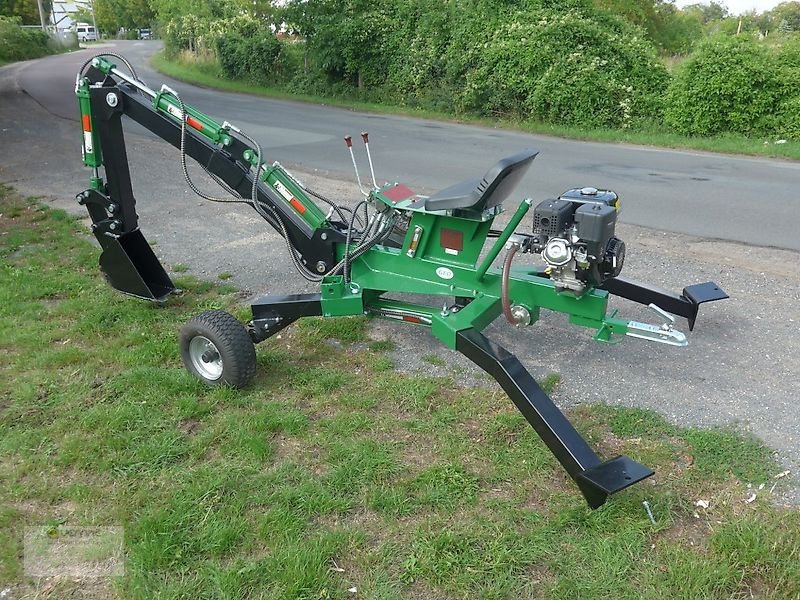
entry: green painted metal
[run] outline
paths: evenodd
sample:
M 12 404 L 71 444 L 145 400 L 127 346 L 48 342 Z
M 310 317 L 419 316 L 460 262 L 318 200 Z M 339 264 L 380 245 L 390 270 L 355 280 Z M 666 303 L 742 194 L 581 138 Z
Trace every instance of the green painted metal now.
M 115 63 L 102 56 L 96 56 L 92 61 L 92 66 L 96 68 L 102 72 L 107 75 L 111 73 L 111 70 L 116 67 Z
M 83 131 L 82 152 L 82 157 L 84 165 L 96 169 L 102 165 L 102 156 L 100 144 L 94 132 L 92 113 L 90 103 L 89 82 L 86 78 L 79 80 L 76 89 Z
M 621 342 L 623 337 L 628 331 L 628 321 L 615 318 L 616 312 L 615 310 L 611 317 L 604 319 L 596 334 L 593 339 L 600 342 L 615 344 Z M 578 320 L 574 320 L 571 316 L 570 322 L 579 325 L 584 325 Z M 589 324 L 590 328 L 595 325 Z
M 491 225 L 490 221 L 482 222 L 474 220 L 415 211 L 409 225 L 409 230 L 413 232 L 414 227 L 420 227 L 422 232 L 414 258 L 420 260 L 433 260 L 442 265 L 465 266 L 473 267 L 482 250 Z M 407 256 L 411 244 L 412 236 L 408 234 L 402 249 L 403 256 Z
M 347 316 L 360 315 L 364 313 L 364 304 L 360 287 L 354 284 L 345 282 L 343 276 L 327 276 L 322 280 L 321 287 L 321 303 L 323 316 L 327 317 L 338 316 Z
M 376 246 L 351 263 L 349 283 L 341 275 L 324 277 L 321 283 L 321 303 L 324 316 L 358 315 L 367 312 L 408 322 L 429 325 L 434 336 L 450 348 L 455 348 L 457 332 L 471 328 L 482 330 L 501 314 L 501 270 L 492 266 L 531 207 L 531 199 L 523 200 L 500 235 L 486 252 L 485 247 L 493 220 L 502 210 L 500 206 L 478 213 L 461 210 L 427 212 L 423 197 L 402 186 L 392 184 L 371 192 L 372 201 L 388 210 L 404 212 L 411 216 L 406 237 L 401 247 Z M 609 293 L 593 289 L 579 295 L 555 289 L 555 285 L 532 268 L 514 268 L 510 274 L 508 295 L 511 304 L 525 307 L 530 313 L 532 323 L 539 319 L 541 309 L 568 314 L 571 323 L 596 330 L 595 340 L 610 342 L 627 332 L 628 321 L 606 316 Z M 292 176 L 277 163 L 262 170 L 261 179 L 315 230 L 328 225 L 325 214 Z M 214 144 L 229 146 L 232 140 L 229 130 L 210 117 L 187 105 L 183 115 L 177 98 L 167 90 L 155 94 L 153 105 L 158 112 L 179 123 L 186 117 L 187 124 Z M 381 297 L 385 293 L 410 293 L 433 297 L 434 307 Z M 82 80 L 76 90 L 82 117 L 91 120 L 88 80 Z M 92 137 L 89 150 L 84 152 L 84 164 L 95 168 L 102 165 L 99 146 Z M 110 73 L 116 68 L 113 62 L 101 57 L 92 64 L 104 73 Z M 241 159 L 254 166 L 260 166 L 256 152 L 248 146 Z M 466 306 L 454 308 L 452 297 L 470 299 Z M 341 242 L 335 250 L 340 259 L 347 250 Z M 96 176 L 91 185 L 101 190 L 104 182 Z M 415 232 L 417 238 L 412 252 L 411 247 Z
M 432 309 L 432 333 L 450 348 L 454 347 L 456 331 L 473 327 L 481 330 L 500 315 L 501 273 L 498 268 L 490 268 L 481 280 L 474 266 L 450 263 L 445 267 L 439 259 L 417 255 L 411 259 L 403 250 L 378 246 L 354 262 L 351 269 L 352 281 L 358 284 L 362 290 L 376 290 L 393 293 L 411 292 L 440 298 L 441 304 L 452 304 L 452 296 L 474 299 L 464 308 L 444 314 Z M 568 314 L 572 323 L 598 330 L 598 340 L 603 341 L 612 334 L 625 334 L 627 322 L 616 319 L 606 319 L 608 291 L 593 289 L 581 295 L 557 291 L 552 282 L 527 268 L 512 270 L 509 283 L 509 296 L 512 304 L 524 306 L 531 313 L 532 323 L 538 320 L 541 309 Z M 366 308 L 383 306 L 367 301 Z M 420 310 L 419 305 L 408 305 L 408 310 Z
M 531 199 L 525 199 L 520 205 L 507 226 L 505 228 L 479 267 L 477 272 L 479 279 L 482 279 L 506 243 L 528 211 L 531 206 Z
M 211 117 L 191 107 L 184 104 L 186 114 L 187 124 L 212 142 L 226 147 L 232 143 L 231 136 L 225 128 Z M 184 117 L 177 99 L 167 91 L 162 90 L 156 93 L 153 99 L 153 107 L 159 112 L 167 116 L 172 120 L 179 123 Z
M 313 200 L 311 200 L 294 178 L 280 165 L 277 163 L 264 169 L 262 180 L 268 185 L 297 213 L 313 228 L 318 228 L 326 224 L 327 220 L 325 215 Z
M 502 313 L 500 299 L 492 296 L 480 296 L 458 311 L 450 310 L 443 310 L 433 317 L 432 332 L 435 337 L 450 349 L 456 350 L 456 335 L 458 331 L 474 328 L 482 330 Z

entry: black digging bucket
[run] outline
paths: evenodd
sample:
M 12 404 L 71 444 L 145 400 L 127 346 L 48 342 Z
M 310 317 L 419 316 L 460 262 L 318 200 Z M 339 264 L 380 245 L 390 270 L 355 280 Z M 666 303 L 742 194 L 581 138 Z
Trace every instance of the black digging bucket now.
M 99 262 L 101 270 L 112 287 L 126 294 L 141 298 L 160 302 L 165 300 L 168 295 L 175 291 L 175 287 L 140 230 L 136 230 L 114 237 L 101 234 L 96 236 L 103 250 Z

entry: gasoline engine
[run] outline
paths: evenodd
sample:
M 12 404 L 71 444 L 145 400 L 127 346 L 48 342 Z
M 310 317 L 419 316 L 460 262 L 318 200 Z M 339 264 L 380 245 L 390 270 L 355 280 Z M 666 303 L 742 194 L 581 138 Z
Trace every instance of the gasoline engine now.
M 578 295 L 593 287 L 598 287 L 608 279 L 619 275 L 623 266 L 625 254 L 625 243 L 615 236 L 615 228 L 620 202 L 616 192 L 587 187 L 568 190 L 557 199 L 545 200 L 537 205 L 534 211 L 531 251 L 540 253 L 547 266 L 546 271 L 558 291 L 570 290 Z

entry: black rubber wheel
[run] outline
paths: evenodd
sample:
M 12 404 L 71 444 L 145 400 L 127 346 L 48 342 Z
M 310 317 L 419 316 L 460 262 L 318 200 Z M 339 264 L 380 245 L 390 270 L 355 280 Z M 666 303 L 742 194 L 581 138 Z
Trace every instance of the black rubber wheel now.
M 187 370 L 208 385 L 228 385 L 235 388 L 244 387 L 253 377 L 256 367 L 256 358 L 254 345 L 244 326 L 234 317 L 228 313 L 220 310 L 210 310 L 193 317 L 181 330 L 179 340 L 181 356 Z

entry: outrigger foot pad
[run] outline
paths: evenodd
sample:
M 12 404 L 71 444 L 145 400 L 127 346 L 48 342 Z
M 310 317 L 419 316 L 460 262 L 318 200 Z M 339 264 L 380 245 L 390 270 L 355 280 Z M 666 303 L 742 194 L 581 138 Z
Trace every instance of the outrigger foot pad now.
M 603 462 L 515 356 L 487 338 L 475 328 L 458 331 L 456 349 L 488 373 L 493 376 L 555 457 L 576 483 L 591 508 L 595 509 L 604 504 L 608 496 L 624 489 L 654 474 L 652 470 L 623 455 Z
M 714 282 L 706 282 L 685 287 L 682 293 L 682 297 L 687 299 L 694 308 L 693 314 L 687 317 L 690 331 L 693 330 L 700 304 L 729 298 L 728 294 L 723 290 Z
M 609 496 L 641 481 L 653 475 L 653 470 L 625 456 L 617 457 L 585 470 L 576 477 L 576 482 L 591 508 L 595 509 L 603 505 Z

